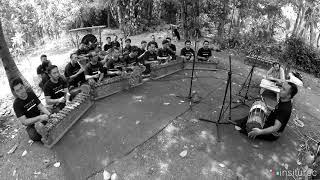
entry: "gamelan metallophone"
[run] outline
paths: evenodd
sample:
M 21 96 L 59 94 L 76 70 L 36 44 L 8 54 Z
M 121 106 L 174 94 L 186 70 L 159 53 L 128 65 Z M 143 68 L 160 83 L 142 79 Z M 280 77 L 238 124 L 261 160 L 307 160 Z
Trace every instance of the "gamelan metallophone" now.
M 182 58 L 178 57 L 176 58 L 178 59 L 170 61 L 164 64 L 151 64 L 151 70 L 150 77 L 153 79 L 158 79 L 164 77 L 182 70 L 184 68 L 184 64 Z
M 34 125 L 37 131 L 42 137 L 42 141 L 44 145 L 50 148 L 60 140 L 63 136 L 72 126 L 93 104 L 90 94 L 84 93 L 79 93 L 71 102 L 71 103 L 66 105 L 59 113 L 53 114 L 51 115 L 46 123 L 38 122 Z
M 262 69 L 267 69 L 267 70 L 271 68 L 273 63 L 277 61 L 273 60 L 269 60 L 264 58 L 259 57 L 247 56 L 244 61 L 245 64 L 249 65 L 253 65 L 257 67 L 264 68 Z
M 97 100 L 128 89 L 139 85 L 142 84 L 142 73 L 145 69 L 144 65 L 143 67 L 136 66 L 134 67 L 130 67 L 128 72 L 123 72 L 121 75 L 110 78 L 104 79 L 102 82 L 98 83 L 91 87 L 92 90 L 91 93 L 94 98 L 94 100 Z

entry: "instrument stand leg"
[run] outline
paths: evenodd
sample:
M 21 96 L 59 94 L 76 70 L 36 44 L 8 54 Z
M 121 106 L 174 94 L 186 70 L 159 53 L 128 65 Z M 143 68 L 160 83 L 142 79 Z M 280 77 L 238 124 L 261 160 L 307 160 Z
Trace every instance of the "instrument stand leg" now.
M 199 102 L 199 98 L 200 98 L 198 95 L 197 99 L 192 93 L 193 81 L 194 77 L 195 65 L 196 59 L 196 55 L 194 55 L 192 66 L 191 76 L 190 80 L 189 93 L 187 97 L 181 96 L 176 96 L 176 97 L 186 100 L 187 102 L 188 100 L 190 107 L 192 103 L 197 103 Z M 197 48 L 197 43 L 198 37 L 197 40 L 195 42 L 195 51 Z
M 217 132 L 217 138 L 218 142 L 221 142 L 221 139 L 219 126 L 223 124 L 226 125 L 231 124 L 236 125 L 236 123 L 231 120 L 231 111 L 232 93 L 232 85 L 231 78 L 232 80 L 231 62 L 231 56 L 229 56 L 229 59 L 230 69 L 228 73 L 228 77 L 226 86 L 225 90 L 224 95 L 222 106 L 220 110 L 219 117 L 217 121 L 214 121 L 210 119 L 207 119 L 199 118 L 200 121 L 203 121 L 212 123 L 216 124 Z M 221 122 L 222 119 L 224 114 L 226 105 L 226 101 L 228 93 L 229 93 L 229 103 L 227 106 L 228 109 L 229 107 L 229 113 L 228 122 Z
M 256 99 L 252 97 L 249 98 L 248 93 L 251 85 L 252 79 L 253 74 L 255 66 L 252 66 L 252 67 L 247 77 L 246 78 L 246 79 L 242 85 L 242 86 L 237 95 L 238 96 L 242 98 L 237 101 L 239 102 L 232 102 L 235 103 L 239 103 L 235 106 L 231 108 L 233 109 L 234 108 L 240 107 L 238 106 L 243 105 L 250 107 L 251 106 L 247 104 L 248 101 L 252 101 Z M 242 95 L 242 93 L 244 89 L 246 89 L 245 94 L 246 95 Z

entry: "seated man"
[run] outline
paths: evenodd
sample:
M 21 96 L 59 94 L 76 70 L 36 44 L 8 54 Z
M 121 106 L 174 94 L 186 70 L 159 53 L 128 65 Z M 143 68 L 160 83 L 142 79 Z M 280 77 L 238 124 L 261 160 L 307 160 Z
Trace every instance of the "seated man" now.
M 195 57 L 195 52 L 191 47 L 191 42 L 190 40 L 186 40 L 185 43 L 185 47 L 181 49 L 180 56 L 185 60 L 189 61 L 193 61 Z
M 253 128 L 251 132 L 247 132 L 246 129 L 246 123 L 248 119 L 248 117 L 246 117 L 236 121 L 237 126 L 235 127 L 242 133 L 246 134 L 251 138 L 256 138 L 273 141 L 274 140 L 278 139 L 284 130 L 290 118 L 292 109 L 292 98 L 297 94 L 298 90 L 296 85 L 290 82 L 284 82 L 282 85 L 280 92 L 280 100 L 275 109 L 270 114 L 267 118 L 267 119 L 263 128 L 264 129 L 254 128 Z
M 80 90 L 79 87 L 84 83 L 86 82 L 84 73 L 84 69 L 79 65 L 78 61 L 79 59 L 76 53 L 72 53 L 70 56 L 71 61 L 66 65 L 64 74 L 67 79 L 68 83 L 68 87 L 71 95 L 71 99 L 77 94 L 81 91 Z
M 96 83 L 100 83 L 104 76 L 104 71 L 105 71 L 102 63 L 98 61 L 98 57 L 96 53 L 92 52 L 93 53 L 89 54 L 89 63 L 86 65 L 84 73 L 85 73 L 85 79 L 90 83 L 88 84 L 93 85 Z
M 138 57 L 138 59 L 142 59 L 142 55 L 147 51 L 147 42 L 145 41 L 141 41 L 141 48 L 139 48 Z
M 49 77 L 50 75 L 50 80 L 48 80 L 44 87 L 44 93 L 47 105 L 52 105 L 52 113 L 56 113 L 63 109 L 66 104 L 67 103 L 68 103 L 70 99 L 70 95 L 67 86 L 67 82 L 61 77 L 57 66 L 53 65 L 50 65 L 48 69 Z
M 83 43 L 82 42 L 79 46 L 79 48 L 76 52 L 76 53 L 78 56 L 83 55 L 87 55 L 89 53 L 89 49 L 88 46 Z
M 51 64 L 52 63 L 48 60 L 46 55 L 41 55 L 40 60 L 41 58 L 41 65 L 39 65 L 37 69 L 37 73 L 40 79 L 39 87 L 43 90 L 44 86 L 44 85 L 49 79 L 49 78 L 48 74 L 47 69 Z
M 158 45 L 155 39 L 155 37 L 153 34 L 151 37 L 151 41 L 149 42 L 147 46 L 150 47 L 151 43 L 155 44 L 156 51 L 158 49 Z
M 110 49 L 113 45 L 111 41 L 111 37 L 107 36 L 109 37 L 106 37 L 106 41 L 107 41 L 105 45 L 103 47 L 104 51 L 108 51 L 108 49 Z
M 25 127 L 26 125 L 26 130 L 28 134 L 30 139 L 34 141 L 41 141 L 41 135 L 37 133 L 37 132 L 34 125 L 36 122 L 41 122 L 46 123 L 49 117 L 50 113 L 44 106 L 33 92 L 31 92 L 27 91 L 25 86 L 20 78 L 16 78 L 18 79 L 14 79 L 11 85 L 12 92 L 14 92 L 15 99 L 13 104 L 13 108 L 17 118 Z
M 209 49 L 209 41 L 205 40 L 203 43 L 203 47 L 199 49 L 197 53 L 197 57 L 199 61 L 208 61 L 209 59 L 212 55 L 211 49 Z
M 176 53 L 176 46 L 175 45 L 171 43 L 171 38 L 169 37 L 167 37 L 166 40 L 169 41 L 169 47 L 174 53 L 175 55 Z
M 175 52 L 170 49 L 169 46 L 169 41 L 165 40 L 163 40 L 162 45 L 163 47 L 162 48 L 158 50 L 158 58 L 162 63 L 166 62 L 170 60 L 175 56 Z
M 123 50 L 123 56 L 124 56 L 128 55 L 131 51 L 132 46 L 131 45 L 131 38 L 130 40 L 129 38 L 125 40 L 125 46 Z
M 279 82 L 284 82 L 285 80 L 285 74 L 284 70 L 280 65 L 278 62 L 274 62 L 272 67 L 267 73 L 266 79 Z
M 139 48 L 135 46 L 132 46 L 131 51 L 128 55 L 125 55 L 123 60 L 126 64 L 126 66 L 131 65 L 135 65 L 139 62 L 138 60 L 138 56 Z
M 141 55 L 142 59 L 143 59 L 143 63 L 146 67 L 146 70 L 142 73 L 145 74 L 150 74 L 151 70 L 151 63 L 157 61 L 157 55 L 155 43 L 151 43 L 150 46 L 149 46 L 147 51 Z
M 113 47 L 114 47 L 119 50 L 120 46 L 120 43 L 118 41 L 118 37 L 116 34 L 113 42 L 112 40 L 112 43 Z

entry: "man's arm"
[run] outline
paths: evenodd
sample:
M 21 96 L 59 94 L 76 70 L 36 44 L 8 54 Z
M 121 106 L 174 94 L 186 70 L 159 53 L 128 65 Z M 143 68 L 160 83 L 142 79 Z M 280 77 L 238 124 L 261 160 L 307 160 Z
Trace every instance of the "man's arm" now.
M 18 119 L 22 124 L 26 126 L 31 125 L 39 121 L 43 121 L 48 119 L 48 115 L 44 114 L 46 115 L 41 115 L 31 118 L 26 118 L 26 116 L 24 115 L 18 118 Z
M 70 94 L 68 88 L 64 88 L 64 90 L 66 97 L 66 102 L 70 102 Z
M 45 114 L 49 116 L 51 114 L 47 109 L 41 102 L 38 106 L 37 106 L 40 111 Z
M 285 79 L 285 74 L 284 69 L 280 67 L 280 79 L 284 81 Z
M 276 132 L 280 129 L 281 125 L 282 125 L 280 121 L 276 119 L 275 122 L 275 124 L 274 125 L 264 129 L 254 128 L 253 128 L 251 132 L 248 133 L 248 135 L 250 138 L 254 138 L 259 135 L 271 134 L 272 133 Z
M 100 75 L 98 81 L 99 82 L 101 82 L 104 76 L 104 73 L 100 73 Z
M 51 99 L 51 96 L 45 96 L 46 103 L 49 105 L 57 104 L 65 102 L 64 101 L 64 97 L 62 97 L 58 99 Z
M 69 78 L 72 79 L 76 78 L 78 76 L 82 73 L 84 72 L 83 68 L 80 68 L 78 72 L 75 74 L 70 76 Z

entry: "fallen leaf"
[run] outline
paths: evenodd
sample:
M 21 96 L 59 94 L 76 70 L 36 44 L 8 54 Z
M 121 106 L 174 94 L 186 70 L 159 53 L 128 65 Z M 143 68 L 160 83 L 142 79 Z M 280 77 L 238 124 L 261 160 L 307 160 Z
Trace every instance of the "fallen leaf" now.
M 182 100 L 180 102 L 182 103 L 186 102 Z
M 225 167 L 225 165 L 221 163 L 219 163 L 219 166 L 223 168 Z
M 32 145 L 34 141 L 33 140 L 29 140 L 28 142 L 31 146 Z
M 110 180 L 111 176 L 111 175 L 108 171 L 104 170 L 103 173 L 103 179 L 106 180 Z
M 111 180 L 117 180 L 118 179 L 118 175 L 115 173 L 114 172 L 111 176 Z
M 45 163 L 49 163 L 50 161 L 51 160 L 46 160 L 48 159 L 42 161 Z
M 195 123 L 199 122 L 199 120 L 197 119 L 191 119 L 190 122 Z
M 136 125 L 140 123 L 140 121 L 136 121 Z
M 14 177 L 16 174 L 16 169 L 14 169 L 13 174 Z
M 171 96 L 175 96 L 175 94 L 168 94 Z
M 169 105 L 171 103 L 162 103 L 165 105 Z
M 251 145 L 255 148 L 259 148 L 259 145 L 255 144 Z
M 56 162 L 54 165 L 54 167 L 58 168 L 59 166 L 60 168 L 60 162 Z
M 182 151 L 179 155 L 181 155 L 179 156 L 183 158 L 184 157 L 187 155 L 187 150 Z
M 26 155 L 27 153 L 26 149 L 22 154 L 22 157 Z
M 42 173 L 40 172 L 36 172 L 36 171 L 32 174 L 36 175 L 40 175 Z
M 18 145 L 17 144 L 13 146 L 7 153 L 7 154 L 11 154 L 17 149 Z

